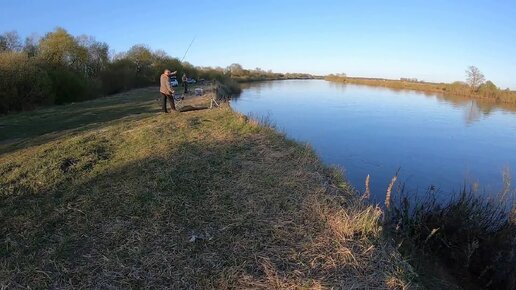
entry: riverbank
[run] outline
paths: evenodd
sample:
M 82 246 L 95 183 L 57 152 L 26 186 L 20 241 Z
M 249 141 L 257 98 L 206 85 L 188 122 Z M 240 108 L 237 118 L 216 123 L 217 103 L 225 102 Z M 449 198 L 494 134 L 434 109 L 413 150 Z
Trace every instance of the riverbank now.
M 350 77 L 328 76 L 324 80 L 341 83 L 345 83 L 389 88 L 397 90 L 411 90 L 448 95 L 465 97 L 487 101 L 496 102 L 513 105 L 516 104 L 516 91 L 502 90 L 490 85 L 482 87 L 476 92 L 473 91 L 463 83 L 457 82 L 449 84 L 447 83 L 438 83 L 418 82 L 384 79 L 362 78 Z
M 9 287 L 160 288 L 320 288 L 324 287 L 389 289 L 416 288 L 415 275 L 396 250 L 382 235 L 380 209 L 362 203 L 336 170 L 323 166 L 310 148 L 287 139 L 276 131 L 236 113 L 226 105 L 218 109 L 168 114 L 160 114 L 156 88 L 132 91 L 101 99 L 1 117 L 0 121 L 3 131 L 0 158 L 0 285 Z M 208 97 L 184 101 L 180 106 L 208 104 Z
M 277 81 L 249 85 L 231 105 L 239 112 L 259 116 L 269 116 L 289 137 L 311 143 L 323 160 L 346 168 L 346 176 L 351 183 L 361 189 L 370 188 L 372 202 L 384 204 L 386 197 L 386 189 L 391 188 L 392 205 L 390 231 L 422 278 L 445 280 L 468 289 L 514 289 L 513 281 L 506 277 L 516 277 L 516 265 L 513 254 L 515 229 L 510 210 L 516 200 L 515 192 L 511 189 L 509 168 L 516 166 L 516 156 L 508 155 L 516 141 L 511 134 L 516 115 L 502 110 L 498 107 L 481 107 L 478 101 L 451 98 L 433 93 L 421 93 L 322 81 Z M 395 184 L 389 187 L 389 182 L 401 164 L 403 169 Z M 428 289 L 453 289 L 448 285 L 442 287 L 432 285 Z M 369 186 L 362 187 L 367 175 L 371 176 Z M 465 177 L 464 172 L 475 172 L 474 178 Z M 303 116 L 303 122 L 299 123 L 299 116 Z

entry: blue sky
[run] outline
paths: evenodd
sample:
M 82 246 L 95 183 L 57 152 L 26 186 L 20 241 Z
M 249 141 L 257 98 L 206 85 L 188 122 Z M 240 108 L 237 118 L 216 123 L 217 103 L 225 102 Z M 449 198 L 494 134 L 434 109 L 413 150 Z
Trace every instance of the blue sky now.
M 258 67 L 281 72 L 304 72 L 323 74 L 343 72 L 353 76 L 384 77 L 388 78 L 413 77 L 429 81 L 446 81 L 463 80 L 465 67 L 475 64 L 490 79 L 500 86 L 516 89 L 516 1 L 417 1 L 327 1 L 283 0 L 240 1 L 234 0 L 204 1 L 150 1 L 50 0 L 46 1 L 0 0 L 0 32 L 17 30 L 22 37 L 35 33 L 42 35 L 60 25 L 74 35 L 87 34 L 108 43 L 115 52 L 125 51 L 134 44 L 146 44 L 155 49 L 163 49 L 173 56 L 182 57 L 193 36 L 198 36 L 186 59 L 195 65 L 212 66 L 225 66 L 237 62 L 248 68 Z

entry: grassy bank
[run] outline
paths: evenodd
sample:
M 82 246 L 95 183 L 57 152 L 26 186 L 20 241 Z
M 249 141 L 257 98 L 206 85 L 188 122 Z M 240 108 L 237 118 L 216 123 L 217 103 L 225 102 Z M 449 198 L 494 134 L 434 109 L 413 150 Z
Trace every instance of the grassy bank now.
M 449 95 L 466 97 L 503 103 L 516 104 L 516 91 L 502 90 L 491 84 L 480 86 L 479 90 L 475 91 L 462 82 L 449 83 L 439 83 L 417 82 L 397 80 L 347 77 L 331 76 L 327 76 L 325 79 L 329 81 L 362 85 L 385 87 L 397 90 L 412 90 Z
M 137 90 L 101 99 L 1 117 L 0 190 L 0 287 L 63 288 L 219 288 L 289 288 L 396 289 L 417 287 L 411 282 L 415 276 L 396 250 L 382 237 L 380 224 L 381 210 L 363 204 L 335 170 L 324 167 L 310 148 L 285 139 L 283 135 L 235 113 L 227 105 L 219 109 L 168 114 L 159 113 L 156 88 Z M 195 99 L 179 105 L 198 104 L 208 100 Z

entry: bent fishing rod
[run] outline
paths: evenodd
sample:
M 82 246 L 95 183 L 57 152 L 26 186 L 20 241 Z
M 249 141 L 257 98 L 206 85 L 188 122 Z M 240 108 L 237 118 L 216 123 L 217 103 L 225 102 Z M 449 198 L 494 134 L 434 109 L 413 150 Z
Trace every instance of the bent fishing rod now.
M 186 51 L 185 52 L 185 53 L 182 59 L 181 58 L 181 62 L 183 62 L 188 52 L 196 38 L 196 36 L 194 36 L 189 45 Z

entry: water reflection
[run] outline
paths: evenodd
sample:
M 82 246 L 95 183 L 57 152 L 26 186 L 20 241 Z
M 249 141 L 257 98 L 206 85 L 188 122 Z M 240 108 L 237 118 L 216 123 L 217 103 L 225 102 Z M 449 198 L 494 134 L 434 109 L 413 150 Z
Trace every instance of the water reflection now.
M 481 118 L 482 112 L 480 108 L 475 101 L 471 101 L 470 104 L 464 107 L 464 117 L 465 123 L 469 125 L 476 121 L 477 121 Z
M 516 113 L 516 104 L 497 102 L 491 100 L 473 99 L 463 96 L 440 94 L 430 92 L 418 91 L 390 88 L 365 86 L 361 85 L 351 85 L 352 86 L 361 86 L 366 88 L 369 90 L 378 90 L 376 91 L 388 90 L 394 92 L 406 92 L 431 98 L 436 99 L 437 101 L 452 105 L 456 108 L 462 108 L 464 112 L 464 118 L 465 124 L 471 124 L 479 120 L 483 117 L 489 116 L 494 111 L 500 111 L 508 113 Z M 348 84 L 335 82 L 328 82 L 330 87 L 337 88 L 342 91 L 345 91 L 347 86 L 351 86 Z
M 242 90 L 244 90 L 252 88 L 259 94 L 264 89 L 269 89 L 273 87 L 274 85 L 279 86 L 281 83 L 281 81 L 258 81 L 256 82 L 250 82 L 242 83 L 241 86 Z M 235 97 L 238 99 L 239 95 Z

